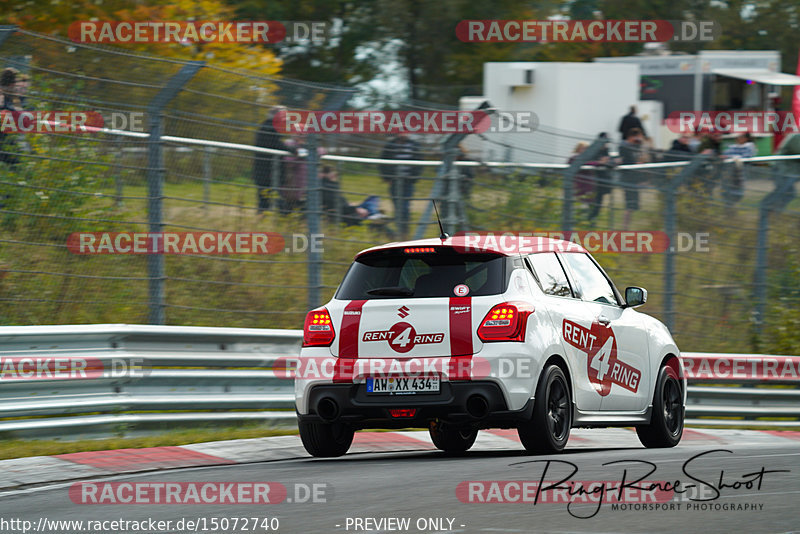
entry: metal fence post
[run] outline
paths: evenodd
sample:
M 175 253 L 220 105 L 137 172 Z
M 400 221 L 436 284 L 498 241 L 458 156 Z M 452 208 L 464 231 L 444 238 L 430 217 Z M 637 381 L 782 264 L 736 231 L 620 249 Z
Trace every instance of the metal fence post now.
M 616 165 L 609 173 L 610 181 L 611 179 L 610 190 L 608 197 L 608 228 L 612 230 L 615 226 L 615 203 L 614 199 L 615 193 L 619 185 L 619 177 Z
M 446 185 L 444 180 L 446 179 L 449 168 L 446 155 L 445 160 L 438 169 L 430 195 L 430 199 L 440 199 L 444 193 Z M 413 239 L 421 239 L 424 235 L 431 221 L 433 212 L 433 207 L 432 203 L 428 203 L 417 223 Z
M 664 296 L 663 313 L 664 323 L 670 331 L 674 328 L 675 322 L 674 300 L 676 275 L 675 270 L 675 244 L 677 236 L 677 217 L 676 194 L 679 188 L 696 173 L 698 168 L 705 163 L 710 155 L 696 155 L 691 163 L 673 178 L 669 180 L 663 180 L 665 200 L 664 225 L 669 242 L 669 246 L 665 253 L 663 287 Z
M 442 143 L 444 156 L 441 167 L 439 166 L 431 193 L 430 198 L 435 200 L 442 198 L 443 190 L 446 191 L 446 182 L 459 150 L 458 146 L 461 141 L 466 138 L 468 134 L 464 133 L 456 133 L 448 136 Z M 433 203 L 428 203 L 421 217 L 418 221 L 414 235 L 414 239 L 419 239 L 423 237 L 431 220 L 433 212 Z M 488 101 L 484 101 L 481 105 L 476 108 L 476 111 L 482 111 L 488 115 L 495 113 Z
M 5 41 L 16 31 L 17 27 L 12 25 L 0 25 L 0 46 L 2 46 Z
M 314 309 L 321 303 L 321 280 L 322 258 L 321 251 L 317 249 L 315 237 L 320 234 L 321 222 L 321 187 L 318 172 L 318 164 L 317 139 L 315 135 L 309 135 L 307 143 L 308 154 L 307 167 L 307 203 L 308 253 L 308 309 Z
M 203 66 L 205 62 L 191 62 L 184 65 L 176 75 L 169 79 L 147 107 L 150 130 L 148 141 L 148 161 L 147 172 L 148 194 L 148 213 L 149 231 L 153 233 L 161 233 L 163 228 L 162 213 L 163 183 L 165 172 L 161 137 L 163 132 L 163 110 L 166 105 L 180 90 Z M 148 323 L 153 324 L 165 324 L 165 271 L 163 254 L 154 253 L 147 256 L 149 284 L 148 301 L 149 310 Z
M 273 212 L 276 216 L 280 213 L 281 195 L 280 187 L 282 176 L 281 176 L 283 168 L 282 163 L 282 155 L 272 154 L 271 157 L 272 170 L 271 175 L 271 187 L 268 193 L 271 200 L 274 200 L 273 208 Z M 263 194 L 263 191 L 259 191 L 259 194 Z
M 672 179 L 665 183 L 665 203 L 664 226 L 670 245 L 665 252 L 663 288 L 664 293 L 663 302 L 663 316 L 665 324 L 670 331 L 674 328 L 674 304 L 675 282 L 675 272 L 674 268 L 675 258 L 675 254 L 674 245 L 677 233 L 677 224 L 676 201 L 675 196 L 678 186 Z
M 343 193 L 342 188 L 342 176 L 340 172 L 341 166 L 339 161 L 336 161 L 335 166 L 335 171 L 338 181 L 339 190 L 333 192 L 334 196 L 334 210 L 333 219 L 335 228 L 338 228 L 341 222 L 341 216 L 343 207 L 342 202 Z
M 452 234 L 458 231 L 460 224 L 458 211 L 460 202 L 460 181 L 459 170 L 455 163 L 457 157 L 458 151 L 457 147 L 451 147 L 450 162 L 450 168 L 447 174 L 447 189 L 448 193 L 446 198 L 447 214 L 445 221 L 446 226 L 446 230 Z
M 208 204 L 210 200 L 210 185 L 212 172 L 211 161 L 211 155 L 212 149 L 209 147 L 203 147 L 203 194 L 204 210 L 208 212 Z
M 759 206 L 759 219 L 756 242 L 756 263 L 754 275 L 754 298 L 756 305 L 754 316 L 754 336 L 758 340 L 762 334 L 764 318 L 766 312 L 767 290 L 766 276 L 769 229 L 769 216 L 771 212 L 779 212 L 790 202 L 794 199 L 794 186 L 800 177 L 791 175 L 782 175 L 780 161 L 773 167 L 773 179 L 776 185 L 775 189 L 764 197 Z
M 116 137 L 112 143 L 112 151 L 115 152 L 114 163 L 111 170 L 115 183 L 115 206 L 119 208 L 123 205 L 124 185 L 123 179 L 121 175 L 122 172 L 121 165 L 123 153 L 122 148 L 123 142 L 120 137 Z

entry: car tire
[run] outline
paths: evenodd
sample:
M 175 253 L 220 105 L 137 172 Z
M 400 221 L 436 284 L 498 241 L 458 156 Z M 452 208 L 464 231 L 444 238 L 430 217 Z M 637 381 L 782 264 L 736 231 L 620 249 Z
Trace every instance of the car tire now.
M 352 443 L 354 435 L 354 430 L 348 426 L 341 423 L 331 423 L 299 422 L 299 431 L 302 443 L 307 452 L 315 457 L 338 457 L 346 454 Z
M 565 447 L 568 441 L 573 418 L 572 405 L 570 398 L 570 391 L 566 377 L 560 367 L 556 365 L 550 365 L 543 372 L 536 389 L 532 418 L 518 427 L 518 435 L 527 452 L 544 454 L 561 452 Z
M 434 421 L 429 425 L 429 431 L 432 441 L 436 448 L 450 454 L 460 454 L 465 452 L 472 447 L 477 437 L 478 430 L 465 430 L 461 428 L 453 427 Z
M 676 446 L 680 441 L 683 432 L 685 411 L 682 400 L 683 394 L 681 382 L 675 370 L 671 366 L 663 365 L 659 372 L 653 399 L 653 406 L 650 424 L 636 427 L 637 434 L 642 444 L 648 448 L 667 448 Z

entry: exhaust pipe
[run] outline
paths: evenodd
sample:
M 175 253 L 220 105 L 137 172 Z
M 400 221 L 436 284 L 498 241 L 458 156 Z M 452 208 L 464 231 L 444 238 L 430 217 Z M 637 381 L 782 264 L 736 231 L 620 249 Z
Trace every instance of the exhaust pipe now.
M 339 418 L 340 412 L 339 407 L 336 401 L 329 397 L 324 397 L 318 402 L 316 412 L 325 422 L 332 422 Z
M 466 410 L 469 416 L 475 419 L 484 419 L 489 413 L 489 405 L 487 399 L 482 395 L 476 394 L 469 397 L 466 402 Z

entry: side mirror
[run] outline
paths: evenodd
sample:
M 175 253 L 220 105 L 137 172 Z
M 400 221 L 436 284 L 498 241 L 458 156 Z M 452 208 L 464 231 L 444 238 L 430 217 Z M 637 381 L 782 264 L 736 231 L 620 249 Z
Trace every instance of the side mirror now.
M 625 290 L 625 295 L 626 307 L 636 307 L 646 303 L 647 299 L 647 290 L 643 288 L 639 287 L 627 287 Z

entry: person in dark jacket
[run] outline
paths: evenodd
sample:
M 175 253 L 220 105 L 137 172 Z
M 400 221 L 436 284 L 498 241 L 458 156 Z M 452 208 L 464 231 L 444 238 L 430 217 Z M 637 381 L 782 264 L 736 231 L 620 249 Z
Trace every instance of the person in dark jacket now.
M 644 137 L 647 137 L 646 132 L 640 119 L 636 114 L 637 110 L 635 106 L 630 106 L 629 113 L 622 117 L 618 130 L 620 133 L 623 140 L 628 139 L 628 133 L 634 128 L 638 128 L 642 133 Z
M 691 139 L 689 135 L 683 132 L 679 137 L 674 140 L 671 146 L 670 151 L 678 154 L 682 153 L 686 153 L 690 154 L 694 152 L 693 151 L 690 143 Z
M 620 183 L 623 189 L 625 197 L 625 209 L 623 225 L 623 229 L 627 231 L 630 224 L 632 212 L 639 210 L 639 191 L 640 185 L 644 180 L 644 174 L 639 170 L 625 169 L 621 169 L 619 175 L 620 179 Z M 640 129 L 635 128 L 628 131 L 628 136 L 619 146 L 619 153 L 622 165 L 647 163 L 647 159 L 643 133 Z
M 401 238 L 406 236 L 410 217 L 409 202 L 414 194 L 415 183 L 420 176 L 421 166 L 398 164 L 382 164 L 380 170 L 382 178 L 390 184 L 390 193 L 393 200 L 395 211 L 395 218 L 398 232 Z M 381 159 L 388 159 L 401 161 L 418 160 L 422 159 L 419 145 L 403 133 L 399 133 L 386 144 L 381 155 Z
M 590 165 L 594 165 L 596 168 L 594 172 L 594 195 L 588 213 L 588 221 L 593 222 L 599 214 L 605 197 L 612 193 L 612 186 L 613 180 L 610 171 L 614 164 L 610 157 L 607 143 L 608 139 L 607 133 L 603 132 L 599 136 L 604 139 L 606 143 L 596 157 L 595 161 L 589 162 Z
M 270 195 L 275 184 L 281 185 L 285 173 L 282 156 L 275 154 L 257 152 L 254 157 L 252 177 L 258 188 L 257 193 L 257 205 L 259 214 L 270 208 Z M 281 136 L 274 127 L 273 121 L 278 113 L 286 109 L 281 106 L 276 106 L 269 111 L 266 119 L 260 126 L 256 136 L 254 145 L 257 147 L 294 152 L 294 150 L 281 140 Z M 279 176 L 273 176 L 276 169 Z
M 0 74 L 0 113 L 8 113 L 15 114 L 21 111 L 16 101 L 18 97 L 16 91 L 19 72 L 16 68 L 6 67 Z M 19 148 L 17 141 L 14 135 L 7 134 L 0 131 L 0 162 L 4 163 L 13 168 L 20 163 L 19 157 L 17 155 Z

